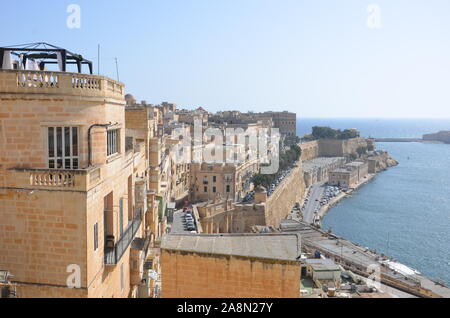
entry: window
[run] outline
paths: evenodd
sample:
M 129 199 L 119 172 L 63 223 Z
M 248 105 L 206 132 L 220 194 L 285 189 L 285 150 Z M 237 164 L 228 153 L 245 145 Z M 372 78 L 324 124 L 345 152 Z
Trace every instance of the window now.
M 217 191 L 216 187 L 213 187 L 213 193 L 216 193 Z
M 107 133 L 107 156 L 110 156 L 115 154 L 119 152 L 119 141 L 120 143 L 119 134 L 119 129 L 114 129 L 116 130 L 109 130 Z
M 98 224 L 97 222 L 94 226 L 94 250 L 95 252 L 98 248 Z
M 217 182 L 217 177 L 215 176 L 213 176 L 213 181 L 214 183 Z
M 78 133 L 78 127 L 47 127 L 48 145 L 48 165 L 49 169 L 65 169 L 70 170 L 79 168 Z
M 226 188 L 226 192 L 229 193 L 231 192 L 231 188 L 230 185 L 227 185 Z
M 204 187 L 204 192 L 207 193 L 208 191 L 208 187 Z
M 125 140 L 125 152 L 126 152 L 130 151 L 134 149 L 134 141 L 133 137 L 126 137 Z

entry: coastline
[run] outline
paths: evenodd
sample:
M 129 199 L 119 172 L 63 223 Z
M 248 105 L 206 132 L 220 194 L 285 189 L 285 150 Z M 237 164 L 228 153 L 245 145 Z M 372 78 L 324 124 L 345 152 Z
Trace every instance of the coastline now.
M 365 179 L 361 181 L 352 188 L 350 188 L 347 192 L 343 192 L 341 193 L 337 196 L 333 198 L 330 202 L 325 205 L 319 210 L 317 215 L 318 219 L 316 218 L 314 222 L 314 224 L 318 224 L 321 229 L 322 227 L 322 223 L 321 225 L 322 220 L 332 208 L 336 206 L 343 200 L 347 198 L 352 196 L 352 194 L 363 186 L 367 184 L 373 180 L 380 172 L 377 173 L 373 174 L 369 174 Z

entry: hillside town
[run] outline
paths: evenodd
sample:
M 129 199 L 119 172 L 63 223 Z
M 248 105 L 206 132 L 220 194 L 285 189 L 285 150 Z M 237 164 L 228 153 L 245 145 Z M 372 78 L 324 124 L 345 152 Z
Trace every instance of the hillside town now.
M 128 93 L 124 84 L 107 77 L 93 74 L 91 62 L 64 48 L 45 46 L 0 48 L 0 298 L 35 298 L 54 297 L 79 298 L 302 298 L 450 297 L 449 289 L 390 258 L 347 241 L 321 228 L 321 219 L 328 209 L 382 171 L 398 164 L 387 152 L 376 149 L 375 140 L 362 138 L 356 129 L 336 130 L 326 127 L 315 127 L 309 136 L 297 136 L 297 114 L 289 112 L 253 112 L 225 111 L 210 113 L 204 105 L 185 110 L 170 102 L 152 104 Z M 78 73 L 67 72 L 67 63 L 75 63 Z M 48 70 L 48 64 L 59 65 L 57 71 Z

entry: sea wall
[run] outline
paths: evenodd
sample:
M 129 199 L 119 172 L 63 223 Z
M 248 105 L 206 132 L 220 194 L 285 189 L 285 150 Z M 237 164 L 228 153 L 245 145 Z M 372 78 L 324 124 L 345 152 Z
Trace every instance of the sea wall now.
M 276 189 L 271 196 L 267 199 L 265 213 L 266 225 L 274 226 L 278 227 L 281 220 L 286 218 L 292 210 L 296 203 L 300 203 L 303 199 L 306 191 L 306 187 L 304 179 L 303 167 L 301 161 L 298 164 Z
M 369 168 L 369 173 L 378 173 L 378 172 L 387 170 L 390 167 L 397 166 L 399 163 L 388 154 L 387 152 L 383 151 L 377 151 L 375 155 L 371 156 L 368 157 L 367 160 Z
M 302 152 L 301 161 L 308 161 L 314 159 L 318 157 L 342 157 L 347 156 L 351 154 L 357 154 L 357 149 L 360 147 L 368 147 L 369 145 L 373 145 L 373 141 L 369 139 L 361 138 L 355 138 L 351 139 L 344 140 L 336 139 L 320 139 L 315 141 L 311 141 L 300 145 Z

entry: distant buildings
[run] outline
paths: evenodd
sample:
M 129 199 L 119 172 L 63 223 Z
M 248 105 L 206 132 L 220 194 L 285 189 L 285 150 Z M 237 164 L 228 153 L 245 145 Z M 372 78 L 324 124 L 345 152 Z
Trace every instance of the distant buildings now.
M 297 117 L 295 113 L 291 113 L 286 111 L 282 112 L 274 112 L 256 113 L 248 112 L 250 113 L 232 112 L 229 111 L 225 112 L 220 112 L 216 114 L 208 119 L 212 122 L 221 123 L 221 124 L 226 123 L 232 125 L 232 124 L 255 123 L 259 122 L 266 126 L 278 128 L 281 135 L 286 136 L 292 137 L 297 135 L 296 131 L 296 127 Z
M 448 131 L 441 131 L 437 133 L 431 134 L 427 134 L 423 136 L 423 140 L 432 141 L 438 141 L 446 143 L 450 143 L 450 130 Z
M 348 189 L 356 185 L 360 182 L 367 177 L 368 173 L 369 166 L 367 162 L 356 161 L 347 164 L 339 168 L 329 171 L 329 184 L 335 186 L 339 186 L 339 187 Z
M 319 157 L 321 158 L 316 158 L 304 162 L 303 167 L 305 179 L 305 183 L 307 187 L 311 186 L 313 184 L 321 182 L 325 182 L 329 180 L 329 172 L 336 169 L 340 167 L 346 163 L 346 157 Z

